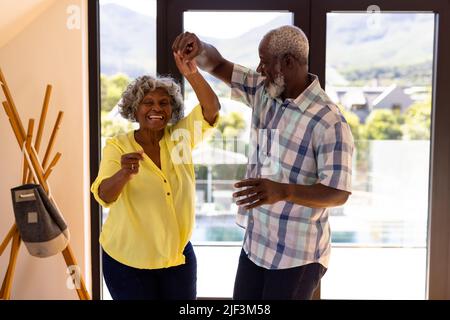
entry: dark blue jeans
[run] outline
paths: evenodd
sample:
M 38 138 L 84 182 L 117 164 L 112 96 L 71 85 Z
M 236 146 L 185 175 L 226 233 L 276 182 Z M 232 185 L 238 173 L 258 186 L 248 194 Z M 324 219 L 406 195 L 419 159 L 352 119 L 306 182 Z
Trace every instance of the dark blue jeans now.
M 173 267 L 158 269 L 138 269 L 122 264 L 111 257 L 103 250 L 102 257 L 103 275 L 111 296 L 115 300 L 196 300 L 197 264 L 196 257 L 191 243 L 189 241 L 183 252 L 186 258 L 185 264 Z
M 318 263 L 313 263 L 294 268 L 274 270 L 266 269 L 258 266 L 250 260 L 244 250 L 241 250 L 234 288 L 233 299 L 238 300 L 310 300 L 322 277 L 325 273 L 327 269 Z

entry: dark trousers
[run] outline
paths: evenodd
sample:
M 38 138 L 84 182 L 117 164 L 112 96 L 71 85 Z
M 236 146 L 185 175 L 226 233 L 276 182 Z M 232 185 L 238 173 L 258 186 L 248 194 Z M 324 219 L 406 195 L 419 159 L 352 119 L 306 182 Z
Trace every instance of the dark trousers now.
M 196 257 L 191 243 L 189 242 L 186 246 L 183 252 L 186 258 L 185 264 L 173 267 L 158 269 L 138 269 L 122 264 L 111 257 L 103 250 L 102 258 L 103 272 L 104 278 L 110 293 L 114 300 L 140 300 L 144 299 L 161 300 L 196 300 L 197 264 Z
M 286 269 L 272 270 L 263 268 L 256 265 L 248 258 L 244 250 L 242 250 L 240 255 L 233 296 L 234 300 L 310 300 L 322 277 L 325 273 L 327 269 L 318 263 L 313 263 L 297 267 Z

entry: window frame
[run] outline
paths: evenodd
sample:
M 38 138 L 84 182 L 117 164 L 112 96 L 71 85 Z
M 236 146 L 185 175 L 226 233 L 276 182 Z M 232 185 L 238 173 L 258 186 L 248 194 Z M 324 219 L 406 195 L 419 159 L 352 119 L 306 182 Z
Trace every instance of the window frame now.
M 432 89 L 432 104 L 431 139 L 428 200 L 427 257 L 426 299 L 450 299 L 450 235 L 448 231 L 450 227 L 450 203 L 449 199 L 450 185 L 450 127 L 448 123 L 450 116 L 450 91 L 448 87 L 450 83 L 450 42 L 446 38 L 450 32 L 450 2 L 443 0 L 430 1 L 422 0 L 380 0 L 376 3 L 382 11 L 403 12 L 435 12 L 435 32 Z M 331 12 L 365 11 L 374 1 L 366 0 L 347 0 L 343 1 L 329 0 L 313 0 L 311 4 L 311 15 L 314 19 L 314 26 L 311 30 L 311 37 L 314 43 L 310 48 L 310 68 L 316 70 L 321 82 L 325 84 L 326 34 L 326 13 Z
M 200 0 L 157 0 L 157 72 L 160 74 L 170 74 L 182 84 L 183 84 L 182 78 L 172 58 L 172 52 L 171 48 L 172 42 L 183 30 L 183 13 L 187 11 L 288 11 L 294 13 L 294 19 L 293 24 L 299 26 L 309 38 L 310 25 L 309 21 L 310 5 L 309 0 L 294 1 L 286 0 L 280 0 L 276 1 L 270 0 L 249 1 L 235 0 L 220 1 Z
M 450 222 L 450 201 L 448 195 L 450 191 L 450 127 L 447 122 L 450 117 L 450 107 L 446 108 L 450 100 L 450 91 L 448 87 L 450 80 L 450 43 L 443 38 L 450 33 L 450 3 L 445 0 L 428 1 L 424 0 L 380 0 L 376 3 L 383 11 L 423 11 L 436 13 L 435 24 L 435 46 L 433 66 L 433 103 L 431 135 L 430 174 L 427 249 L 427 289 L 426 298 L 431 299 L 450 299 L 450 293 Z M 310 42 L 310 55 L 309 64 L 311 72 L 318 75 L 321 83 L 325 83 L 326 31 L 326 13 L 334 11 L 365 11 L 373 2 L 366 0 L 348 0 L 344 1 L 328 0 L 304 0 L 300 1 L 280 0 L 275 2 L 271 0 L 248 1 L 236 0 L 220 1 L 198 0 L 157 0 L 157 74 L 169 74 L 181 81 L 181 77 L 171 57 L 171 42 L 182 31 L 183 21 L 183 12 L 187 10 L 230 10 L 249 11 L 258 10 L 289 11 L 294 13 L 294 24 L 302 28 Z M 88 17 L 89 93 L 90 178 L 91 184 L 97 175 L 100 160 L 100 71 L 99 0 L 88 1 Z M 91 194 L 91 248 L 92 298 L 97 300 L 102 298 L 101 263 L 99 237 L 101 225 L 101 208 Z
M 89 146 L 90 158 L 90 184 L 92 184 L 98 173 L 101 155 L 100 147 L 101 143 L 100 106 L 101 108 L 100 97 L 100 41 L 99 18 L 99 0 L 88 1 L 88 57 L 89 79 L 89 130 L 90 142 Z M 91 193 L 90 198 L 90 203 L 91 253 L 91 288 L 92 292 L 91 296 L 93 300 L 102 300 L 102 276 L 100 246 L 98 240 L 100 236 L 102 212 L 99 204 Z

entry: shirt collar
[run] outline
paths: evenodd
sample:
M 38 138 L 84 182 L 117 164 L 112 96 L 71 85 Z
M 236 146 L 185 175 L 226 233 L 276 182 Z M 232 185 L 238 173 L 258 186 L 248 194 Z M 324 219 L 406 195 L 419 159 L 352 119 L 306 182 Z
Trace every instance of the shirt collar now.
M 307 108 L 311 105 L 317 95 L 320 95 L 321 91 L 322 91 L 318 77 L 314 74 L 308 73 L 309 81 L 310 79 L 310 84 L 297 98 L 293 99 L 285 99 L 288 101 L 292 104 L 296 105 L 302 112 L 305 112 Z

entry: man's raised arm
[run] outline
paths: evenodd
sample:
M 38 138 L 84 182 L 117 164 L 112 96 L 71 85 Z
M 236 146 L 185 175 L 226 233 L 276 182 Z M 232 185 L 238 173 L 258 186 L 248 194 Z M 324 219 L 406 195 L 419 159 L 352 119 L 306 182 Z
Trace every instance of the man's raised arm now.
M 217 49 L 213 46 L 200 40 L 194 33 L 184 32 L 175 39 L 172 46 L 172 50 L 176 53 L 181 54 L 184 59 L 191 60 L 195 58 L 197 65 L 203 70 L 230 85 L 233 69 L 233 63 L 223 58 Z

